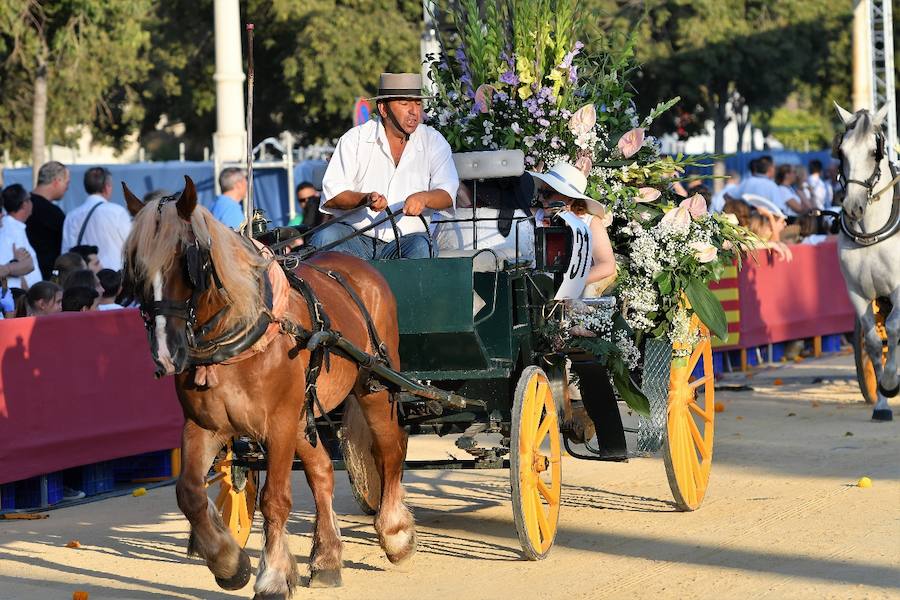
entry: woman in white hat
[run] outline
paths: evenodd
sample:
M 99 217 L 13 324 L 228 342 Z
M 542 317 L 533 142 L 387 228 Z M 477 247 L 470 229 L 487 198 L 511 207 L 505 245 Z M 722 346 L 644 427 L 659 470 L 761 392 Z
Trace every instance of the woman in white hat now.
M 565 161 L 557 162 L 549 171 L 543 173 L 529 172 L 534 178 L 542 183 L 539 193 L 545 205 L 550 202 L 560 201 L 565 203 L 566 207 L 589 226 L 591 233 L 593 262 L 586 280 L 585 296 L 599 296 L 614 280 L 616 272 L 615 258 L 604 220 L 606 209 L 601 203 L 584 194 L 587 184 L 587 178 L 581 170 Z

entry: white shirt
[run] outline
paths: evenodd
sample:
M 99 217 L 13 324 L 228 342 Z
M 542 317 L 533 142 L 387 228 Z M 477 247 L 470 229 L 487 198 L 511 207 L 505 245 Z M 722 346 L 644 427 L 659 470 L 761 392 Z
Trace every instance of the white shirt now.
M 6 264 L 14 258 L 13 246 L 26 249 L 32 257 L 35 267 L 31 272 L 21 277 L 9 277 L 8 286 L 25 289 L 43 280 L 37 264 L 37 254 L 29 242 L 26 233 L 26 224 L 7 214 L 0 219 L 0 264 Z
M 781 195 L 778 190 L 778 187 L 774 181 L 763 175 L 751 175 L 743 180 L 736 191 L 739 198 L 746 194 L 752 194 L 760 196 L 767 199 L 772 202 L 777 204 Z
M 105 311 L 123 309 L 124 307 L 118 304 L 113 303 L 109 304 L 98 304 L 97 309 L 101 311 Z
M 811 189 L 811 195 L 817 208 L 822 210 L 826 207 L 827 195 L 826 187 L 819 174 L 817 173 L 813 173 L 808 176 L 807 181 Z
M 131 217 L 124 207 L 108 201 L 102 196 L 94 194 L 90 196 L 79 206 L 66 215 L 63 229 L 62 252 L 65 253 L 78 244 L 77 239 L 82 226 L 91 208 L 100 203 L 104 204 L 96 209 L 91 216 L 85 229 L 81 244 L 86 245 L 94 245 L 98 247 L 98 258 L 103 268 L 121 270 L 123 265 L 123 246 L 131 228 Z
M 422 124 L 413 132 L 402 154 L 398 165 L 394 164 L 385 130 L 380 121 L 370 121 L 348 131 L 340 138 L 324 175 L 322 212 L 338 216 L 347 211 L 323 207 L 326 201 L 345 191 L 368 193 L 377 192 L 386 196 L 390 210 L 401 213 L 404 201 L 415 192 L 445 190 L 455 202 L 459 180 L 449 145 L 442 135 L 430 126 Z M 368 209 L 342 221 L 356 229 L 360 229 L 387 216 L 385 212 L 378 212 Z M 405 216 L 395 220 L 401 236 L 427 230 L 419 217 Z M 394 240 L 394 231 L 389 221 L 363 234 L 388 242 Z M 429 222 L 433 211 L 427 208 L 421 215 Z
M 775 203 L 787 216 L 793 216 L 797 214 L 788 204 L 789 200 L 793 199 L 800 204 L 800 200 L 798 195 L 794 189 L 788 186 L 781 185 L 778 186 L 779 196 Z

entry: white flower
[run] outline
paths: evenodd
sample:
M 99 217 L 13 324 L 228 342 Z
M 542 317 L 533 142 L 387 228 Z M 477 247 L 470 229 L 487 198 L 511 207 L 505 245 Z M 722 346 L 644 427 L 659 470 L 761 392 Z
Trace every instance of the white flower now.
M 525 136 L 524 140 L 523 140 L 525 144 L 528 148 L 532 148 L 534 146 L 535 142 L 535 138 L 531 136 Z
M 523 130 L 517 121 L 511 124 L 511 129 L 516 135 L 520 134 L 524 131 Z
M 686 207 L 679 206 L 667 212 L 663 217 L 659 224 L 661 226 L 667 226 L 675 231 L 686 233 L 690 226 L 691 222 L 691 215 L 689 211 Z
M 596 114 L 596 110 L 593 104 L 587 104 L 573 114 L 569 121 L 569 130 L 577 137 L 587 133 L 593 129 L 596 123 L 597 118 Z
M 693 241 L 687 245 L 694 251 L 694 255 L 700 263 L 708 263 L 716 259 L 717 253 L 717 249 L 709 243 L 698 241 Z

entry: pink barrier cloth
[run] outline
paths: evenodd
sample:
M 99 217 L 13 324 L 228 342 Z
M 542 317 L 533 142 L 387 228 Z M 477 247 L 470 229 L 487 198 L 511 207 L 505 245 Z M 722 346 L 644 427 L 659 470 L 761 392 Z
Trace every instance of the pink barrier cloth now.
M 791 340 L 854 331 L 855 315 L 839 265 L 836 241 L 830 240 L 818 245 L 792 245 L 793 262 L 780 262 L 764 251 L 756 251 L 756 260 L 749 256 L 738 276 L 740 295 L 740 347 L 747 348 Z
M 143 324 L 136 309 L 57 315 L 0 321 L 0 456 L 0 484 L 68 468 L 146 452 L 179 447 L 183 418 L 172 377 L 154 380 L 154 369 Z

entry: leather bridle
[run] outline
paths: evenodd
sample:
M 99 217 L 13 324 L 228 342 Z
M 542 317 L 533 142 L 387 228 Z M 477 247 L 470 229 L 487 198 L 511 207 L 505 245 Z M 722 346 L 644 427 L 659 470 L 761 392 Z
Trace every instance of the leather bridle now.
M 875 133 L 876 140 L 875 165 L 872 174 L 865 180 L 849 179 L 844 174 L 844 154 L 840 147 L 849 128 L 836 136 L 833 145 L 832 156 L 839 160 L 838 179 L 844 183 L 844 190 L 848 189 L 849 184 L 855 184 L 865 188 L 867 192 L 867 204 L 877 201 L 881 195 L 895 185 L 900 177 L 895 172 L 894 166 L 889 163 L 889 168 L 893 179 L 886 186 L 876 192 L 875 187 L 881 177 L 881 163 L 885 155 L 885 136 L 879 131 Z M 889 238 L 896 234 L 900 229 L 900 194 L 894 193 L 892 197 L 892 203 L 890 215 L 885 225 L 877 231 L 870 233 L 864 233 L 854 228 L 852 219 L 848 217 L 846 211 L 841 211 L 840 218 L 841 231 L 856 243 L 862 246 L 870 246 Z
M 209 337 L 231 307 L 228 302 L 203 323 L 197 323 L 197 307 L 201 298 L 213 285 L 227 297 L 227 293 L 218 275 L 209 248 L 209 243 L 205 246 L 195 239 L 182 253 L 182 269 L 186 283 L 191 290 L 190 297 L 182 301 L 166 299 L 156 300 L 142 299 L 138 305 L 147 330 L 154 358 L 157 358 L 158 349 L 154 330 L 156 316 L 169 317 L 183 320 L 187 342 L 187 358 L 184 369 L 199 365 L 208 365 L 222 362 L 246 350 L 262 336 L 274 318 L 271 313 L 272 305 L 272 291 L 271 284 L 265 272 L 259 274 L 263 283 L 261 291 L 265 307 L 256 322 L 249 325 L 232 328 L 213 338 Z M 256 253 L 256 247 L 241 237 Z

